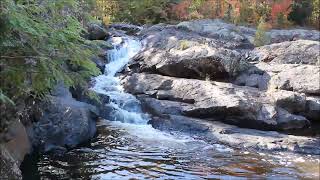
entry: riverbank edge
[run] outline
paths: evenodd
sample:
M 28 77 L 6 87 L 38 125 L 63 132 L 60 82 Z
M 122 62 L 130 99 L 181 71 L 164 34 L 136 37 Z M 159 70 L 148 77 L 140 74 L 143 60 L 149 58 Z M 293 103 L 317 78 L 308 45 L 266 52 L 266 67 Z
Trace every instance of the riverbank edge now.
M 23 122 L 17 118 L 12 119 L 9 124 L 6 132 L 0 133 L 0 171 L 1 179 L 23 179 L 20 167 L 26 156 L 35 153 L 39 154 L 44 153 L 63 153 L 70 149 L 87 143 L 96 135 L 96 122 L 99 118 L 100 108 L 103 103 L 107 101 L 106 97 L 100 96 L 89 90 L 89 87 L 73 87 L 67 88 L 62 82 L 58 82 L 52 91 L 47 97 L 40 101 L 27 102 L 25 106 L 29 106 L 28 109 L 33 109 L 24 114 L 27 118 L 23 119 Z M 92 59 L 103 75 L 105 63 L 107 65 L 106 51 L 113 47 L 105 41 L 110 37 L 106 26 L 96 23 L 87 24 L 87 32 L 84 37 L 92 42 L 92 46 L 98 47 L 102 50 L 93 56 Z M 91 80 L 88 83 L 90 86 Z

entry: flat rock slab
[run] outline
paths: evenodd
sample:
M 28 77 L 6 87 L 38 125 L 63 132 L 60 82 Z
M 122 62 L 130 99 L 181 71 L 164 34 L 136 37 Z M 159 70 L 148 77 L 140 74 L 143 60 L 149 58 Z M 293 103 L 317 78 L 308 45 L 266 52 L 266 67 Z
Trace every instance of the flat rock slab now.
M 258 47 L 254 49 L 250 52 L 251 59 L 254 60 L 267 62 L 271 62 L 279 64 L 303 64 L 316 65 L 320 65 L 320 41 L 304 40 L 297 40 L 295 41 L 287 41 L 264 46 Z
M 314 95 L 320 95 L 320 66 L 311 65 L 291 64 L 287 64 L 267 63 L 262 62 L 255 64 L 250 68 L 239 75 L 234 82 L 235 84 L 259 88 L 261 90 L 269 90 L 278 89 L 303 93 Z
M 315 138 L 282 134 L 274 131 L 263 131 L 251 129 L 241 128 L 232 125 L 224 124 L 220 122 L 214 121 L 208 121 L 201 119 L 191 118 L 183 116 L 170 115 L 166 117 L 156 117 L 149 122 L 156 128 L 162 130 L 177 131 L 194 134 L 196 133 L 208 140 L 213 140 L 225 144 L 234 148 L 243 149 L 269 151 L 282 151 L 306 154 L 320 155 L 320 138 Z
M 279 130 L 301 129 L 309 127 L 309 121 L 304 117 L 298 114 L 306 112 L 306 98 L 303 94 L 287 91 L 280 90 L 269 92 L 260 91 L 256 88 L 238 86 L 228 83 L 190 79 L 168 77 L 154 74 L 136 73 L 127 77 L 122 80 L 124 86 L 127 91 L 136 95 L 146 95 L 155 99 L 147 99 L 142 97 L 143 101 L 147 107 L 158 114 L 164 112 L 167 114 L 182 114 L 190 117 L 205 118 L 214 118 L 226 122 L 238 125 L 244 127 Z

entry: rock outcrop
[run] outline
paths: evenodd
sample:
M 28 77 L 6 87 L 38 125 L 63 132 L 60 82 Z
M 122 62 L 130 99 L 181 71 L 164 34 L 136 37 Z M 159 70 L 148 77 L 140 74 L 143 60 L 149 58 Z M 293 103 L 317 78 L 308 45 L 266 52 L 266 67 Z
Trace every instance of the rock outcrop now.
M 121 31 L 125 34 L 130 35 L 135 35 L 143 29 L 139 26 L 138 26 L 131 24 L 119 23 L 115 23 L 117 24 L 111 24 L 109 27 L 109 28 L 112 32 L 116 32 L 112 30 L 114 30 L 119 31 L 117 32 Z
M 254 66 L 245 71 L 239 76 L 236 79 L 234 83 L 238 85 L 242 85 L 259 88 L 261 90 L 270 90 L 279 89 L 296 92 L 315 95 L 320 95 L 320 77 L 319 79 L 320 71 L 320 66 L 307 65 L 295 64 L 287 64 L 265 63 L 260 63 L 254 64 Z
M 173 25 L 159 24 L 144 29 L 138 34 L 143 43 L 143 48 L 123 72 L 125 76 L 122 81 L 127 91 L 138 96 L 146 110 L 158 117 L 164 117 L 168 115 L 174 115 L 221 121 L 239 126 L 267 130 L 278 130 L 292 132 L 308 130 L 310 126 L 320 118 L 316 115 L 320 112 L 318 99 L 320 94 L 319 39 L 320 31 L 295 29 L 289 30 L 272 30 L 267 32 L 271 38 L 271 44 L 255 48 L 252 44 L 256 29 L 225 23 L 219 20 L 196 20 Z
M 9 124 L 8 130 L 6 134 L 7 138 L 7 142 L 1 142 L 0 145 L 0 179 L 22 179 L 21 171 L 20 171 L 19 167 L 24 158 L 26 154 L 30 153 L 31 149 L 31 144 L 28 137 L 27 131 L 25 127 L 20 121 L 16 120 L 15 120 Z
M 50 151 L 59 152 L 64 152 L 68 148 L 72 148 L 79 144 L 87 141 L 94 136 L 96 129 L 96 125 L 95 121 L 99 113 L 96 107 L 83 102 L 78 101 L 74 99 L 68 89 L 60 84 L 46 101 L 41 104 L 41 111 L 37 117 L 37 122 L 33 124 L 33 130 L 30 134 L 33 145 L 40 148 L 40 150 L 46 152 Z
M 92 23 L 90 24 L 88 24 L 88 39 L 91 40 L 104 40 L 106 39 L 110 36 L 106 29 L 101 25 L 100 24 Z
M 244 127 L 285 130 L 305 128 L 309 126 L 309 121 L 304 117 L 298 114 L 306 113 L 306 97 L 301 94 L 293 92 L 280 90 L 273 92 L 263 92 L 256 88 L 236 86 L 232 84 L 213 81 L 207 81 L 170 77 L 153 74 L 136 73 L 125 80 L 124 86 L 128 92 L 139 95 L 145 107 L 158 115 L 164 114 L 185 115 L 185 116 L 209 119 L 218 120 Z M 148 96 L 143 98 L 142 94 Z

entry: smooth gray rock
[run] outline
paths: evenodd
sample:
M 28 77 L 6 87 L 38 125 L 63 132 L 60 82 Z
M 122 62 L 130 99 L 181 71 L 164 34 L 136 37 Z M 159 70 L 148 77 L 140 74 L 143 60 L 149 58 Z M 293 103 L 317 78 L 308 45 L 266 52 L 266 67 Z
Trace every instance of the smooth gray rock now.
M 319 122 L 320 122 L 320 97 L 307 97 L 306 100 L 306 114 L 305 114 L 308 119 L 313 120 Z
M 290 118 L 285 119 L 287 124 L 283 125 L 284 115 L 279 115 L 278 108 L 284 109 L 288 111 L 287 115 L 293 115 L 305 112 L 306 97 L 302 94 L 286 91 L 279 90 L 274 92 L 262 92 L 255 88 L 237 86 L 227 83 L 168 77 L 154 74 L 147 74 L 137 73 L 124 79 L 123 84 L 127 91 L 134 94 L 144 95 L 157 99 L 151 99 L 143 100 L 145 106 L 155 112 L 155 115 L 164 114 L 180 114 L 191 117 L 204 118 L 211 118 L 245 127 L 280 130 L 297 129 L 307 128 L 309 124 L 308 120 L 304 119 L 296 123 L 297 118 L 291 118 L 293 123 L 290 127 Z
M 247 70 L 237 77 L 234 83 L 238 85 L 243 85 L 252 87 L 256 87 L 262 90 L 269 90 L 278 89 L 297 92 L 315 95 L 320 95 L 320 66 L 310 65 L 285 64 L 268 63 L 261 62 L 256 64 Z
M 151 27 L 151 28 L 141 32 L 141 36 L 143 44 L 143 50 L 135 56 L 133 64 L 140 66 L 138 72 L 152 72 L 170 76 L 179 77 L 199 79 L 211 79 L 215 80 L 220 79 L 224 80 L 235 74 L 248 68 L 246 60 L 245 62 L 240 53 L 230 48 L 232 42 L 206 38 L 190 32 L 181 30 L 173 26 L 168 26 L 162 30 L 161 27 Z
M 320 65 L 320 41 L 302 40 L 297 40 L 295 41 L 289 41 L 258 47 L 253 50 L 249 54 L 251 60 L 256 60 L 266 62 L 271 62 L 279 64 L 303 64 L 316 65 Z
M 76 146 L 81 143 L 85 142 L 92 138 L 95 133 L 96 129 L 96 125 L 95 121 L 99 113 L 98 109 L 96 107 L 83 102 L 76 101 L 71 95 L 71 94 L 66 88 L 59 84 L 53 94 L 57 96 L 48 96 L 48 99 L 40 104 L 41 110 L 42 110 L 41 114 L 33 125 L 33 135 L 32 139 L 33 145 L 39 147 L 41 151 L 45 151 L 58 150 L 59 151 L 63 148 L 72 148 Z
M 184 107 L 189 106 L 189 104 L 187 103 L 174 101 L 166 100 L 159 100 L 155 98 L 151 98 L 147 96 L 138 96 L 138 98 L 140 101 L 145 111 L 158 116 L 161 116 L 165 114 L 181 115 L 183 112 Z
M 299 115 L 295 115 L 291 114 L 287 111 L 281 108 L 278 108 L 277 111 L 277 122 L 278 122 L 280 127 L 285 130 L 292 129 L 302 129 L 309 126 L 309 121 L 304 117 Z

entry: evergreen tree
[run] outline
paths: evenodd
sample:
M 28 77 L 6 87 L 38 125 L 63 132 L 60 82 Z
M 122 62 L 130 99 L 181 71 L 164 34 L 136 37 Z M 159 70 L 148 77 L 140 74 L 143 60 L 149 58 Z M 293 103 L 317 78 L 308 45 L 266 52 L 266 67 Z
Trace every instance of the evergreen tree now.
M 99 74 L 99 70 L 96 66 L 90 59 L 97 49 L 92 48 L 87 41 L 81 35 L 85 30 L 82 25 L 89 20 L 88 10 L 90 5 L 89 1 L 65 0 L 59 0 L 55 1 L 49 0 L 21 0 L 17 1 L 9 0 L 2 0 L 0 8 L 0 83 L 0 96 L 1 104 L 6 99 L 16 102 L 20 99 L 27 97 L 40 98 L 44 97 L 58 81 L 63 81 L 66 85 L 71 86 L 79 84 L 86 84 L 86 82 L 91 76 Z
M 294 22 L 299 25 L 304 26 L 302 25 L 306 25 L 308 19 L 312 14 L 312 1 L 310 0 L 294 0 L 291 6 L 292 11 L 290 13 L 288 17 L 289 20 Z

